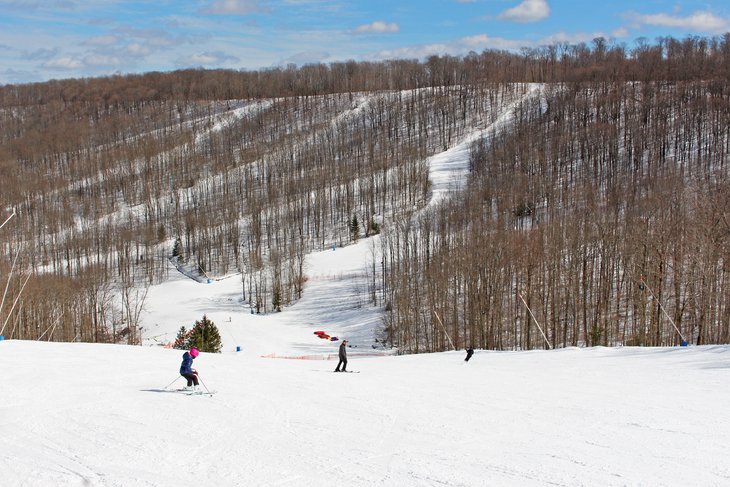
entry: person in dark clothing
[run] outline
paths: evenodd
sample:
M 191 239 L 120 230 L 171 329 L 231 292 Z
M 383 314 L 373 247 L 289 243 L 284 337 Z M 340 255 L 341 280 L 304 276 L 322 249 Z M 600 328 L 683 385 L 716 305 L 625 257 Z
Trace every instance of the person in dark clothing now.
M 473 348 L 469 347 L 466 351 L 467 355 L 466 356 L 465 361 L 468 362 L 472 356 L 474 352 Z
M 199 355 L 199 351 L 196 347 L 192 347 L 189 352 L 184 352 L 183 359 L 180 369 L 180 375 L 184 377 L 187 381 L 187 388 L 198 389 L 199 382 L 196 370 L 192 368 L 193 360 Z
M 346 372 L 347 360 L 346 345 L 348 342 L 347 340 L 343 340 L 339 348 L 339 362 L 334 372 Z M 342 366 L 342 370 L 340 370 L 340 366 Z

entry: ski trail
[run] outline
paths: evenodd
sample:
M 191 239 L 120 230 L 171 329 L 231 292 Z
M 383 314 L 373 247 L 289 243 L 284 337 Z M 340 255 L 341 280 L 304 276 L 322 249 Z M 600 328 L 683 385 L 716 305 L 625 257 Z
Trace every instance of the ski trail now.
M 425 208 L 431 208 L 446 198 L 449 194 L 457 192 L 462 189 L 468 178 L 469 170 L 470 147 L 473 142 L 487 136 L 491 133 L 503 130 L 514 117 L 516 108 L 525 101 L 542 93 L 544 85 L 531 82 L 523 95 L 509 104 L 505 108 L 495 121 L 483 129 L 477 130 L 467 135 L 461 142 L 445 151 L 430 157 L 427 161 L 429 168 L 429 178 L 432 185 L 431 198 Z
M 235 350 L 238 344 L 248 354 L 273 358 L 304 359 L 326 359 L 336 357 L 338 343 L 314 338 L 313 331 L 322 329 L 331 336 L 350 340 L 350 358 L 396 353 L 384 345 L 379 334 L 385 328 L 382 296 L 373 292 L 382 280 L 382 244 L 380 236 L 374 236 L 346 245 L 308 253 L 305 257 L 304 271 L 306 280 L 302 294 L 297 301 L 275 313 L 254 314 L 249 306 L 241 306 L 241 282 L 237 279 L 214 279 L 201 286 L 199 282 L 186 283 L 181 281 L 169 284 L 175 290 L 177 305 L 171 307 L 174 313 L 158 311 L 144 315 L 150 325 L 145 331 L 146 343 L 152 344 L 152 337 L 164 337 L 165 342 L 172 342 L 180 326 L 171 323 L 184 323 L 204 310 L 217 323 L 221 323 L 225 350 Z M 450 194 L 464 185 L 469 175 L 470 144 L 499 130 L 508 129 L 520 104 L 543 91 L 543 84 L 528 84 L 507 92 L 483 125 L 470 129 L 450 148 L 425 160 L 429 165 L 429 177 L 432 183 L 432 192 L 428 201 L 416 214 L 427 211 Z M 331 123 L 336 127 L 342 122 L 361 114 L 382 95 L 357 94 L 348 108 L 338 113 Z M 217 119 L 209 129 L 213 131 L 227 122 Z M 310 133 L 297 143 L 313 139 Z M 236 115 L 241 115 L 245 107 L 237 107 Z M 164 285 L 151 290 L 152 295 Z
M 219 132 L 231 126 L 240 120 L 247 116 L 252 116 L 267 110 L 273 105 L 274 101 L 271 99 L 262 99 L 264 100 L 248 101 L 241 105 L 240 102 L 237 107 L 213 116 L 207 120 L 211 125 L 201 133 L 196 136 L 196 144 L 210 138 L 214 134 Z

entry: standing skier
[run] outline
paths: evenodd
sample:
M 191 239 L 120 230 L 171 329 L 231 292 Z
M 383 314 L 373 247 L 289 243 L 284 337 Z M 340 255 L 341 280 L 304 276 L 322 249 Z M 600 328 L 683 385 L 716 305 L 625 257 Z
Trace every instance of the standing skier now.
M 199 355 L 199 351 L 196 347 L 192 347 L 189 352 L 184 352 L 183 359 L 180 369 L 180 375 L 184 377 L 187 381 L 187 388 L 192 388 L 193 390 L 197 390 L 199 382 L 196 370 L 192 368 L 193 360 Z
M 339 348 L 339 362 L 334 372 L 340 372 L 340 365 L 342 365 L 342 372 L 346 372 L 347 361 L 346 344 L 348 343 L 347 340 L 343 340 Z
M 474 351 L 472 347 L 469 347 L 466 351 L 466 356 L 465 361 L 468 362 L 472 356 L 474 352 Z

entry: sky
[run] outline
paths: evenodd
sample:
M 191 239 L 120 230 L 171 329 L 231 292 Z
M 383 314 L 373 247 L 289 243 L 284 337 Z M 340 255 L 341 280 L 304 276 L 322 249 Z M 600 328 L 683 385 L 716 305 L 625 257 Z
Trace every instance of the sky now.
M 157 0 L 153 2 L 122 0 L 0 0 L 0 84 L 35 82 L 45 80 L 173 70 L 193 67 L 255 70 L 294 64 L 346 61 L 374 61 L 397 58 L 421 59 L 434 54 L 463 55 L 488 49 L 516 50 L 561 42 L 589 42 L 598 36 L 632 47 L 640 37 L 651 41 L 659 37 L 714 36 L 730 32 L 730 3 L 725 0 L 648 0 L 641 2 L 623 0 L 596 2 L 579 0 Z

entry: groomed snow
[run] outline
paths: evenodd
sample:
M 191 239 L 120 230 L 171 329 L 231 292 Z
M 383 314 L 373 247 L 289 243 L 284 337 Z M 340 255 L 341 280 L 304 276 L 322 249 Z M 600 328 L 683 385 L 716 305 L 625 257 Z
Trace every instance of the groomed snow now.
M 718 486 L 730 484 L 729 346 L 664 349 L 604 348 L 525 352 L 477 352 L 467 364 L 462 351 L 414 356 L 351 358 L 349 368 L 360 374 L 334 374 L 334 361 L 268 359 L 244 353 L 202 354 L 194 363 L 208 388 L 219 391 L 214 397 L 181 395 L 162 391 L 176 377 L 182 351 L 151 347 L 6 341 L 0 343 L 4 391 L 0 399 L 0 466 L 3 486 L 169 486 L 192 485 L 243 486 L 452 486 L 635 485 Z

